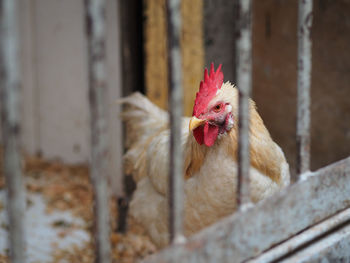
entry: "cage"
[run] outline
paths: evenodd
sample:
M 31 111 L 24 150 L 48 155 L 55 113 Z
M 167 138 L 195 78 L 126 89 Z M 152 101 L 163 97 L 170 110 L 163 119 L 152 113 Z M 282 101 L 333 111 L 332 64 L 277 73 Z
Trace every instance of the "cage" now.
M 125 2 L 97 0 L 77 1 L 46 1 L 34 0 L 26 2 L 2 0 L 0 4 L 1 18 L 1 102 L 3 158 L 3 170 L 7 195 L 8 231 L 0 232 L 3 241 L 9 240 L 9 256 L 12 262 L 38 261 L 81 262 L 100 262 L 123 261 L 113 243 L 120 243 L 121 235 L 112 235 L 111 221 L 116 221 L 114 207 L 111 214 L 109 192 L 113 193 L 113 204 L 118 196 L 121 209 L 128 200 L 128 188 L 123 187 L 124 176 L 121 171 L 123 148 L 122 126 L 115 116 L 121 112 L 113 101 L 137 89 L 143 91 L 158 105 L 166 108 L 169 94 L 170 134 L 169 191 L 169 229 L 170 245 L 158 252 L 152 245 L 144 249 L 155 254 L 145 258 L 145 262 L 309 262 L 349 260 L 350 210 L 350 158 L 334 161 L 349 154 L 346 150 L 325 159 L 319 157 L 326 146 L 314 147 L 320 152 L 310 171 L 310 144 L 321 130 L 315 127 L 310 137 L 310 114 L 320 121 L 319 115 L 313 114 L 316 110 L 323 114 L 322 103 L 315 101 L 316 109 L 310 107 L 311 77 L 320 86 L 318 78 L 325 69 L 317 63 L 318 72 L 310 72 L 314 61 L 311 56 L 312 42 L 318 51 L 325 47 L 316 41 L 324 36 L 313 19 L 320 23 L 323 14 L 331 14 L 329 20 L 338 25 L 341 21 L 333 17 L 338 10 L 347 22 L 346 10 L 350 9 L 348 2 L 312 1 L 216 1 L 144 1 L 142 6 L 138 1 Z M 198 83 L 196 74 L 203 69 L 204 60 L 213 60 L 216 56 L 224 61 L 231 71 L 228 75 L 236 82 L 239 89 L 239 120 L 237 186 L 237 211 L 188 238 L 183 235 L 184 186 L 181 139 L 181 112 L 190 113 Z M 290 160 L 293 183 L 281 191 L 253 205 L 249 193 L 249 99 L 259 79 L 278 79 L 292 70 L 294 63 L 297 69 L 297 79 L 285 85 L 292 87 L 297 86 L 297 92 L 286 91 L 288 97 L 297 93 L 296 139 L 297 159 Z M 40 230 L 43 214 L 37 214 L 43 205 L 36 195 L 27 200 L 27 211 L 23 179 L 29 192 L 47 188 L 46 193 L 51 195 L 55 189 L 36 180 L 38 164 L 59 173 L 60 181 L 46 172 L 47 180 L 56 186 L 71 177 L 82 178 L 83 190 L 75 200 L 66 189 L 58 191 L 60 205 L 73 198 L 76 206 L 88 208 L 89 225 L 84 225 L 92 235 L 76 231 L 71 226 L 81 224 L 63 213 L 51 214 L 48 224 L 69 229 L 54 232 L 53 236 L 63 236 L 67 247 L 75 245 L 68 238 L 90 242 L 87 247 L 74 247 L 78 257 L 64 258 L 47 256 L 46 246 L 50 246 L 49 252 L 61 249 L 59 244 L 45 244 L 52 241 L 48 235 L 37 235 L 27 229 Z M 61 162 L 49 163 L 33 158 L 22 170 L 20 146 L 22 142 L 27 152 L 53 159 L 60 151 L 62 160 L 74 163 L 89 162 L 90 185 L 87 179 L 88 172 L 85 166 L 61 168 Z M 289 107 L 290 100 L 278 101 L 277 95 L 283 94 L 283 88 L 268 89 L 262 84 L 254 98 L 259 102 L 263 87 L 271 98 L 266 100 L 280 111 L 282 106 Z M 339 76 L 340 95 L 348 94 L 346 54 L 338 62 L 339 73 L 329 77 L 325 81 Z M 278 44 L 278 37 L 287 46 L 290 35 L 294 36 L 297 56 L 293 65 L 279 58 L 293 58 L 293 53 Z M 350 104 L 342 97 L 338 102 L 345 110 L 335 112 L 344 123 L 342 128 L 346 137 L 350 129 L 347 124 L 346 108 Z M 335 38 L 349 29 L 348 22 L 335 33 L 330 29 L 336 47 L 342 55 L 346 41 Z M 284 128 L 281 119 L 294 113 L 276 113 L 278 124 L 270 124 L 274 131 Z M 285 73 L 272 68 L 263 60 L 271 54 L 271 64 L 285 66 Z M 331 62 L 330 55 L 323 51 L 316 56 Z M 345 147 L 350 140 L 342 138 L 335 144 Z M 289 34 L 292 18 L 295 23 L 295 34 Z M 123 224 L 124 210 L 119 209 L 119 223 Z M 274 118 L 267 114 L 273 107 L 269 106 L 264 110 L 268 120 Z M 60 125 L 59 120 L 68 116 L 67 125 Z M 316 38 L 311 33 L 315 26 L 320 37 Z M 59 46 L 61 53 L 52 51 L 52 46 Z M 22 172 L 31 174 L 28 179 L 22 176 Z M 21 97 L 26 99 L 26 103 L 20 104 Z M 222 34 L 232 34 L 223 40 Z M 131 241 L 131 246 L 143 246 Z M 274 33 L 280 26 L 282 33 Z M 322 98 L 317 90 L 315 98 Z M 324 162 L 332 163 L 322 168 Z M 221 52 L 216 49 L 223 44 Z M 144 42 L 144 57 L 141 51 Z M 294 153 L 289 150 L 287 157 Z M 198 63 L 191 65 L 196 58 Z M 88 201 L 81 201 L 87 196 Z

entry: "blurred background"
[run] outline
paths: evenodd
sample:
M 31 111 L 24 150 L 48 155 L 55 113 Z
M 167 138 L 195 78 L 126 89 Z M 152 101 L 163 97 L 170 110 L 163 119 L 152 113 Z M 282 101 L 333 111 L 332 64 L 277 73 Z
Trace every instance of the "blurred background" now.
M 87 59 L 84 26 L 83 1 L 55 0 L 20 1 L 22 66 L 24 99 L 23 104 L 23 137 L 25 150 L 31 154 L 38 154 L 48 159 L 59 159 L 68 163 L 87 162 L 89 154 L 89 129 L 87 91 Z M 107 13 L 107 58 L 108 62 L 110 143 L 112 147 L 111 168 L 116 174 L 113 183 L 115 191 L 121 193 L 121 177 L 122 133 L 118 106 L 114 103 L 116 99 L 137 90 L 145 93 L 158 105 L 167 108 L 167 74 L 165 0 L 123 1 L 108 0 Z M 312 54 L 312 121 L 311 166 L 313 170 L 345 157 L 350 154 L 350 51 L 350 0 L 315 0 L 312 34 L 313 43 Z M 287 0 L 254 1 L 253 8 L 253 99 L 257 102 L 258 109 L 272 136 L 283 149 L 294 173 L 296 150 L 295 136 L 296 112 L 297 40 L 296 36 L 297 18 L 297 1 Z M 234 41 L 235 11 L 231 0 L 194 0 L 183 1 L 181 9 L 183 22 L 182 37 L 184 108 L 187 115 L 191 114 L 194 98 L 205 67 L 212 62 L 223 65 L 225 79 L 235 83 Z
M 49 160 L 69 165 L 85 164 L 89 162 L 90 149 L 87 56 L 83 1 L 59 0 L 30 0 L 19 1 L 21 34 L 21 55 L 23 98 L 22 110 L 23 122 L 23 150 L 30 156 L 41 156 L 40 165 L 48 165 L 41 160 Z M 111 183 L 114 196 L 123 196 L 125 190 L 122 169 L 123 131 L 119 116 L 120 108 L 114 101 L 134 91 L 141 91 L 162 108 L 167 108 L 167 92 L 166 19 L 165 0 L 133 0 L 125 1 L 107 0 L 107 58 L 109 103 L 108 108 Z M 313 44 L 312 48 L 311 135 L 311 168 L 314 170 L 350 155 L 350 0 L 314 0 L 312 36 Z M 295 173 L 296 153 L 296 88 L 297 66 L 297 1 L 290 0 L 253 1 L 253 98 L 264 121 L 273 138 L 283 149 L 290 164 L 292 173 Z M 233 0 L 192 0 L 182 2 L 181 8 L 182 22 L 181 52 L 183 65 L 184 110 L 187 115 L 191 115 L 194 99 L 203 75 L 203 69 L 212 63 L 222 64 L 226 81 L 235 82 L 235 13 Z M 33 164 L 27 171 L 37 171 Z

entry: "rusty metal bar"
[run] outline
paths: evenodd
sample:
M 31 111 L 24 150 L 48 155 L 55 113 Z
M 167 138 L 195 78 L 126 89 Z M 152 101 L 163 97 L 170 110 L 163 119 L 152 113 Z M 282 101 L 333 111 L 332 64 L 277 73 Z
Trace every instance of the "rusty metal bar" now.
M 283 260 L 284 263 L 290 262 L 307 263 L 332 262 L 350 262 L 350 224 L 347 224 L 343 227 L 339 227 L 337 230 L 323 238 L 311 244 L 297 253 Z
M 305 231 L 275 247 L 265 252 L 260 256 L 254 259 L 247 261 L 247 263 L 270 262 L 280 262 L 282 258 L 287 258 L 295 260 L 294 254 L 299 250 L 306 247 L 311 243 L 316 243 L 316 240 L 323 236 L 328 235 L 332 230 L 336 229 L 340 226 L 350 223 L 350 208 L 345 210 Z M 296 262 L 300 262 L 298 259 Z M 311 254 L 308 256 L 312 256 Z
M 107 141 L 107 107 L 106 57 L 105 19 L 106 20 L 105 0 L 85 0 L 86 31 L 88 43 L 89 87 L 90 116 L 91 128 L 91 164 L 90 175 L 93 186 L 95 202 L 94 205 L 95 219 L 95 223 L 94 235 L 97 255 L 96 262 L 101 262 L 105 263 L 110 262 L 110 246 L 109 233 L 110 229 L 109 224 L 109 192 L 107 180 L 108 180 L 108 163 L 109 153 Z
M 298 150 L 297 161 L 297 172 L 300 174 L 309 171 L 310 167 L 310 97 L 311 75 L 311 47 L 312 43 L 311 38 L 312 14 L 312 0 L 299 0 L 298 25 L 298 68 L 297 109 L 297 146 Z
M 236 48 L 236 60 L 237 70 L 236 74 L 237 78 L 237 84 L 239 91 L 239 116 L 238 165 L 237 200 L 237 206 L 241 208 L 241 205 L 250 203 L 249 184 L 250 155 L 249 148 L 249 123 L 250 115 L 249 102 L 252 86 L 252 76 L 251 55 L 252 51 L 251 30 L 251 0 L 238 0 L 236 6 L 238 14 Z
M 184 211 L 183 198 L 183 166 L 181 133 L 182 121 L 182 111 L 183 99 L 182 82 L 181 61 L 180 38 L 181 23 L 180 8 L 180 0 L 168 0 L 167 4 L 168 30 L 168 60 L 169 84 L 170 128 L 171 132 L 170 139 L 170 146 L 169 197 L 169 223 L 170 241 L 174 243 L 180 243 L 184 241 L 183 230 L 183 209 Z
M 231 216 L 224 219 L 188 239 L 185 245 L 181 245 L 170 247 L 151 257 L 145 262 L 234 262 L 239 262 L 256 257 L 269 248 L 290 238 L 304 230 L 315 225 L 345 209 L 350 207 L 350 157 L 314 172 L 310 172 L 305 178 L 280 192 L 262 201 L 250 209 L 243 211 L 239 211 Z
M 19 57 L 19 34 L 17 1 L 13 0 L 2 0 L 0 3 L 1 35 L 1 63 L 0 67 L 1 73 L 0 77 L 1 81 L 1 97 L 2 141 L 4 150 L 3 155 L 3 161 L 7 192 L 7 202 L 9 222 L 9 241 L 11 262 L 18 263 L 25 262 L 25 229 L 24 225 L 25 207 L 25 190 L 23 186 L 21 166 L 20 141 L 21 127 L 20 123 L 21 119 L 20 111 L 21 89 L 21 83 Z

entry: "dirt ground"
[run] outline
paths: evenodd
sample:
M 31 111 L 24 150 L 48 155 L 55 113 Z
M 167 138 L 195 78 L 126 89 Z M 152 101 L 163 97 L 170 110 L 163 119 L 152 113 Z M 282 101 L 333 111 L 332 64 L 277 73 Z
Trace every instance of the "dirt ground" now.
M 26 188 L 28 193 L 36 193 L 42 195 L 46 204 L 46 213 L 48 215 L 54 211 L 70 211 L 72 215 L 81 219 L 85 222 L 85 227 L 90 235 L 90 240 L 81 246 L 72 246 L 67 249 L 55 249 L 52 255 L 52 262 L 70 262 L 85 263 L 94 261 L 94 246 L 92 240 L 93 212 L 93 198 L 92 187 L 89 181 L 89 172 L 87 166 L 81 165 L 70 166 L 57 162 L 48 162 L 39 158 L 31 157 L 27 157 L 25 161 L 24 169 Z M 122 234 L 115 231 L 118 217 L 117 212 L 116 202 L 112 199 L 110 203 L 112 233 L 110 237 L 112 250 L 112 258 L 113 262 L 133 262 L 155 252 L 156 248 L 140 227 L 128 218 L 128 229 L 126 233 Z M 54 228 L 63 226 L 63 230 L 59 233 L 59 238 L 57 241 L 57 248 L 61 238 L 67 237 L 75 226 L 64 223 L 66 222 L 57 221 L 51 226 Z M 5 262 L 9 262 L 8 255 L 0 255 L 0 263 Z M 4 179 L 1 171 L 0 180 L 0 190 L 4 188 Z M 4 209 L 4 205 L 0 205 L 0 210 Z M 27 199 L 27 207 L 31 205 Z

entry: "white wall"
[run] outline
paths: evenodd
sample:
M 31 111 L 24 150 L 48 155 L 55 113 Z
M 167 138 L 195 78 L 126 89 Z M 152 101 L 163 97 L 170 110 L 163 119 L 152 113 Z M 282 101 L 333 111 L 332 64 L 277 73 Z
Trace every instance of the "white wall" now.
M 83 0 L 28 0 L 20 1 L 21 21 L 21 51 L 23 79 L 23 144 L 26 151 L 32 154 L 41 152 L 44 158 L 51 159 L 60 159 L 67 163 L 74 163 L 87 162 L 90 155 L 90 133 L 88 96 L 86 38 L 85 34 Z M 120 108 L 114 103 L 121 93 L 121 66 L 118 1 L 108 0 L 107 9 L 107 63 L 109 87 L 109 122 L 111 153 L 111 162 L 112 182 L 114 186 L 114 192 L 121 193 L 121 156 L 122 152 L 121 141 L 121 125 L 118 117 Z

